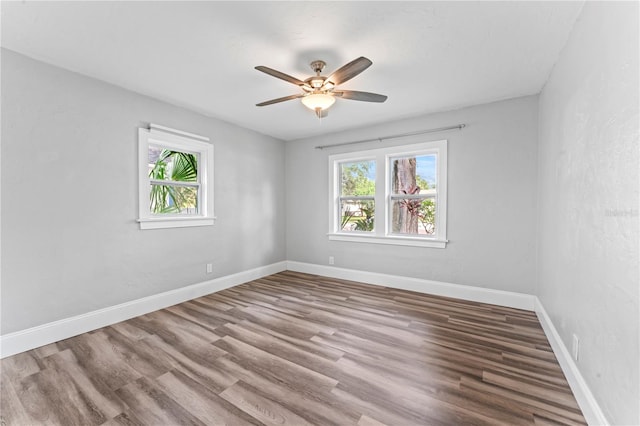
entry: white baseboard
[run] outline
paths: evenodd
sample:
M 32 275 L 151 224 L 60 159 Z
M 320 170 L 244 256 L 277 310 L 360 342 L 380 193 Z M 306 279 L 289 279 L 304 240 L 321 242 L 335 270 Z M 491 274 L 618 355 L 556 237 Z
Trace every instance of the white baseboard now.
M 288 270 L 342 279 L 442 296 L 527 310 L 535 311 L 568 382 L 589 425 L 609 425 L 603 413 L 541 303 L 538 298 L 532 295 L 455 284 L 435 281 L 291 261 L 283 261 L 151 296 L 49 323 L 24 330 L 0 336 L 0 359 L 9 356 L 87 332 L 228 288 L 269 275 Z
M 583 414 L 588 424 L 594 426 L 607 426 L 609 424 L 600 407 L 581 374 L 568 349 L 563 342 L 558 332 L 539 299 L 535 297 L 535 311 L 556 357 Z
M 9 356 L 113 324 L 141 315 L 161 309 L 253 280 L 286 270 L 287 263 L 283 261 L 203 282 L 109 307 L 8 334 L 0 336 L 0 359 Z
M 288 270 L 354 281 L 429 294 L 503 306 L 532 311 L 534 310 L 535 296 L 526 294 L 469 286 L 436 281 L 392 275 L 313 264 L 291 261 L 287 261 Z
M 286 270 L 296 271 L 414 291 L 529 310 L 534 310 L 534 297 L 529 295 L 446 283 L 434 281 L 319 265 L 297 262 L 284 261 L 222 277 L 109 307 L 0 336 L 0 359 L 9 356 L 39 347 L 151 312 L 269 275 Z
M 541 303 L 536 296 L 518 293 L 455 284 L 421 279 L 398 276 L 313 264 L 291 261 L 287 261 L 287 270 L 349 280 L 436 295 L 527 310 L 535 311 L 563 372 L 589 425 L 608 426 L 608 422 L 594 397 Z

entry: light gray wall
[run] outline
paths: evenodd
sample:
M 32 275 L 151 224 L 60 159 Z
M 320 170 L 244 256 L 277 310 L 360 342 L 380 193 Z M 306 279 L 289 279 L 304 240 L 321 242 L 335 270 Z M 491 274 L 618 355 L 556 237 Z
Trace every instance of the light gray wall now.
M 580 352 L 577 364 L 608 419 L 614 424 L 640 424 L 639 411 L 639 301 L 638 200 L 639 196 L 638 93 L 638 3 L 587 2 L 540 98 L 539 203 L 539 281 L 537 293 L 567 347 L 571 349 L 573 332 L 580 337 Z
M 287 201 L 287 256 L 289 260 L 327 265 L 329 256 L 335 256 L 335 266 L 503 290 L 533 294 L 535 281 L 537 137 L 537 96 L 532 96 L 372 126 L 368 128 L 309 139 L 286 142 Z M 366 244 L 328 240 L 328 154 L 421 141 L 441 140 L 448 139 L 448 238 L 450 242 L 445 249 Z M 372 138 L 464 123 L 468 126 L 462 130 L 411 138 L 320 150 L 313 146 Z
M 6 50 L 2 52 L 2 334 L 11 332 L 279 261 L 285 260 L 284 145 L 281 141 L 139 95 L 102 82 L 47 65 Z M 141 231 L 135 221 L 138 215 L 137 164 L 137 128 L 151 122 L 211 137 L 215 150 L 215 213 L 218 218 L 215 226 Z M 205 274 L 207 262 L 214 262 L 214 274 Z

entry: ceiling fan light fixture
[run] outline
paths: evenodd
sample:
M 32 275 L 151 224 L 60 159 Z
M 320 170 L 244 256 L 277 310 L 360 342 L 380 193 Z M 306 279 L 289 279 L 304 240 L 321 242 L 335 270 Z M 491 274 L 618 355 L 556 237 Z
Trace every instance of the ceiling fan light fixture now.
M 335 88 L 357 76 L 372 65 L 372 61 L 364 57 L 359 57 L 336 70 L 328 77 L 320 75 L 326 64 L 322 60 L 313 61 L 310 65 L 316 75 L 308 78 L 304 81 L 281 72 L 264 66 L 256 66 L 255 69 L 299 87 L 303 93 L 286 96 L 255 104 L 259 107 L 270 105 L 294 99 L 301 99 L 303 105 L 313 111 L 319 119 L 327 116 L 328 110 L 335 102 L 337 97 L 348 100 L 382 103 L 386 101 L 387 96 L 369 92 L 363 92 L 348 90 L 342 90 L 334 91 Z
M 335 103 L 335 97 L 331 95 L 323 93 L 314 93 L 303 97 L 301 100 L 304 105 L 308 108 L 314 111 L 327 109 Z

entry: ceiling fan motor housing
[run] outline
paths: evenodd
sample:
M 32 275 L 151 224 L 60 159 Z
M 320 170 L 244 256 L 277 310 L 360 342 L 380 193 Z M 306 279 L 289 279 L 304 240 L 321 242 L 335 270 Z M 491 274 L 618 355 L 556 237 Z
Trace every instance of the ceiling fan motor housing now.
M 315 91 L 320 90 L 324 84 L 326 78 L 320 75 L 326 64 L 323 60 L 316 60 L 310 63 L 311 68 L 316 74 L 316 76 L 313 76 L 305 80 L 305 84 L 306 83 Z
M 322 88 L 326 79 L 326 77 L 320 76 L 314 76 L 307 79 L 303 81 L 309 85 L 309 86 L 315 90 Z

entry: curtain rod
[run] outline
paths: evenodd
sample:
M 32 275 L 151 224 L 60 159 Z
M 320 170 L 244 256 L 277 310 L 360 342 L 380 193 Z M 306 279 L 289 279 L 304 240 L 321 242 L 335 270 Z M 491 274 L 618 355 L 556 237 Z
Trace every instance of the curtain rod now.
M 393 139 L 409 136 L 424 134 L 456 129 L 461 129 L 465 127 L 465 124 L 459 124 L 459 125 L 437 128 L 413 132 L 393 135 L 376 138 L 347 142 L 328 145 L 316 146 L 315 149 L 319 149 L 321 150 L 327 148 L 339 146 L 343 146 L 363 143 L 376 141 L 381 142 L 384 140 Z

